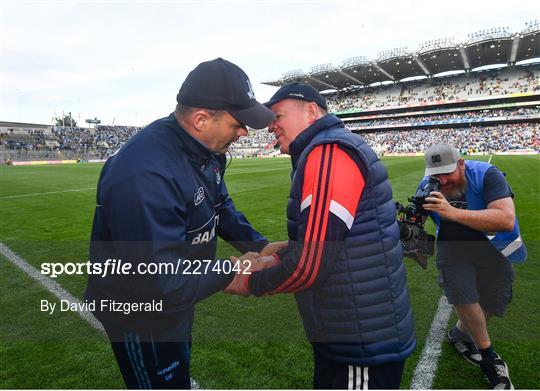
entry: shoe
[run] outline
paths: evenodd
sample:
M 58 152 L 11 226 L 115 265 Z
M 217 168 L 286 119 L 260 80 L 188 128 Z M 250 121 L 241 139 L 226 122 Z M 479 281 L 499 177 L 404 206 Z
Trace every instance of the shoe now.
M 487 378 L 490 384 L 491 389 L 509 389 L 513 390 L 514 388 L 509 376 L 509 372 L 507 364 L 503 361 L 499 355 L 495 353 L 496 357 L 492 360 L 486 359 L 481 362 L 480 366 L 483 372 Z
M 476 346 L 473 342 L 468 341 L 464 341 L 456 339 L 452 334 L 452 329 L 447 334 L 447 338 L 449 342 L 456 350 L 459 354 L 469 362 L 475 366 L 479 366 L 482 360 L 482 357 Z

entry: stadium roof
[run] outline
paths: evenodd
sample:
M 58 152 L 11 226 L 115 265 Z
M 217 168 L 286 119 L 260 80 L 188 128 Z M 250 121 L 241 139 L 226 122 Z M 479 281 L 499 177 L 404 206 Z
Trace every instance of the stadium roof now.
M 42 124 L 28 123 L 14 122 L 4 121 L 0 121 L 0 127 L 2 128 L 6 127 L 7 128 L 28 128 L 32 129 L 41 128 L 45 129 L 46 128 L 51 128 L 51 125 Z
M 430 77 L 442 73 L 452 71 L 469 71 L 479 67 L 498 64 L 511 66 L 521 61 L 540 58 L 540 19 L 526 23 L 525 29 L 517 33 L 511 33 L 507 27 L 501 27 L 475 32 L 468 35 L 468 40 L 459 44 L 450 38 L 440 39 L 422 43 L 416 51 L 410 52 L 405 47 L 385 51 L 379 54 L 376 59 L 370 60 L 365 57 L 354 57 L 343 62 L 341 66 L 337 67 L 330 64 L 323 64 L 312 67 L 310 71 L 306 73 L 301 70 L 295 70 L 285 73 L 281 79 L 263 83 L 268 85 L 279 86 L 296 81 L 307 83 L 320 91 L 333 89 L 338 90 L 351 87 L 366 86 L 376 83 L 398 81 L 409 78 L 418 77 Z

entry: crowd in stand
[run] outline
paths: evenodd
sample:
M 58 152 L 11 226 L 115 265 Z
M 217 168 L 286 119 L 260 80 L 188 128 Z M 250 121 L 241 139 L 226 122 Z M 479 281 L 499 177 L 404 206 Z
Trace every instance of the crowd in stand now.
M 142 129 L 141 128 L 132 126 L 98 126 L 95 133 L 95 144 L 101 156 L 109 156 L 119 148 L 130 138 Z
M 504 152 L 529 149 L 540 150 L 540 124 L 522 123 L 520 124 L 509 124 L 490 127 L 474 127 L 445 129 L 441 128 L 404 131 L 392 131 L 364 132 L 360 133 L 375 150 L 385 153 L 410 153 L 421 152 L 438 143 L 447 143 L 453 145 L 464 153 L 502 151 Z
M 354 128 L 368 126 L 395 125 L 435 121 L 458 119 L 498 118 L 502 117 L 521 116 L 519 117 L 536 116 L 540 115 L 540 107 L 536 106 L 537 107 L 525 107 L 514 109 L 480 110 L 474 111 L 436 114 L 421 116 L 393 117 L 378 119 L 373 119 L 362 121 L 347 122 L 347 127 Z
M 96 157 L 105 157 L 109 156 L 131 137 L 141 129 L 137 127 L 127 126 L 99 126 L 94 129 L 75 127 L 65 127 L 57 126 L 52 128 L 52 133 L 48 140 L 48 149 L 56 151 L 68 151 L 82 155 L 86 155 L 90 154 Z
M 500 95 L 519 92 L 540 92 L 540 66 L 535 65 L 524 69 L 507 69 L 413 82 L 364 89 L 360 91 L 335 94 L 327 97 L 330 111 L 335 112 L 354 108 L 367 109 L 462 99 L 479 96 Z M 406 153 L 422 151 L 436 142 L 449 142 L 465 150 L 470 148 L 475 151 L 502 151 L 532 148 L 539 150 L 539 125 L 531 124 L 531 119 L 525 118 L 518 124 L 483 127 L 397 131 L 362 133 L 373 147 L 388 153 Z M 3 150 L 37 153 L 42 152 L 66 156 L 90 158 L 106 158 L 111 155 L 142 128 L 130 126 L 99 126 L 93 129 L 73 127 L 53 127 L 51 134 L 37 129 L 25 133 L 11 134 L 1 134 L 0 141 Z M 371 118 L 361 121 L 347 122 L 348 127 L 354 129 L 370 126 L 401 124 L 458 119 L 470 119 L 484 117 L 494 118 L 508 116 L 538 116 L 540 112 L 539 106 L 527 107 L 416 115 L 381 114 L 378 118 Z M 276 141 L 274 135 L 265 130 L 250 130 L 249 136 L 241 138 L 231 146 L 231 153 L 248 156 L 273 152 Z
M 516 69 L 512 70 L 504 69 L 495 70 L 478 73 L 470 73 L 449 78 L 436 78 L 374 87 L 362 88 L 355 91 L 341 92 L 327 96 L 327 102 L 330 111 L 335 112 L 354 110 L 370 110 L 391 107 L 410 106 L 442 102 L 450 102 L 476 98 L 540 91 L 540 68 L 537 66 L 526 69 Z
M 265 129 L 259 130 L 250 129 L 247 137 L 243 137 L 233 144 L 238 148 L 244 147 L 257 148 L 266 148 L 270 144 L 275 143 L 275 138 L 273 134 L 269 132 Z
M 34 151 L 62 152 L 71 156 L 82 156 L 96 158 L 105 158 L 111 155 L 117 150 L 130 138 L 143 128 L 128 126 L 100 126 L 93 129 L 74 127 L 53 127 L 51 135 L 45 136 L 42 131 L 33 131 L 23 134 L 18 134 L 11 139 L 4 137 L 1 142 L 8 150 L 16 150 L 25 152 Z M 244 151 L 248 149 L 260 149 L 264 150 L 271 149 L 275 142 L 275 137 L 266 130 L 256 130 L 250 129 L 249 136 L 241 138 L 230 147 L 232 151 Z
M 540 123 L 519 123 L 493 126 L 458 128 L 436 128 L 398 131 L 394 130 L 365 132 L 359 132 L 375 150 L 384 153 L 411 153 L 423 151 L 435 143 L 445 142 L 453 145 L 465 152 L 477 152 L 506 151 L 532 149 L 540 151 Z M 122 127 L 121 131 L 115 132 L 116 127 L 104 127 L 99 128 L 94 134 L 79 128 L 71 129 L 57 129 L 53 132 L 59 145 L 53 148 L 45 147 L 45 140 L 39 135 L 40 144 L 28 143 L 23 146 L 15 146 L 4 139 L 2 143 L 9 149 L 23 151 L 38 151 L 63 152 L 66 156 L 92 158 L 106 158 L 116 151 L 126 140 L 140 129 L 133 127 Z M 250 131 L 250 135 L 242 138 L 231 146 L 230 151 L 233 156 L 254 156 L 273 152 L 276 141 L 273 134 L 265 130 Z
M 86 151 L 92 149 L 94 145 L 94 139 L 93 134 L 88 130 L 90 129 L 75 127 L 54 127 L 52 131 L 54 138 L 58 144 L 57 148 L 61 150 Z
M 12 135 L 8 134 L 3 134 L 1 139 L 3 144 L 9 149 L 29 150 L 38 151 L 43 150 L 46 146 L 46 137 L 42 130 L 33 129 L 23 134 Z

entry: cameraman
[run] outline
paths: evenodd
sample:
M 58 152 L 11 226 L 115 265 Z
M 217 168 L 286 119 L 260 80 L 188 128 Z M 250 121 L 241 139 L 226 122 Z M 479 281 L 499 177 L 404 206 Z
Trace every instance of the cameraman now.
M 475 365 L 479 365 L 486 376 L 492 388 L 513 389 L 507 365 L 492 348 L 487 329 L 487 321 L 493 315 L 502 317 L 512 297 L 513 268 L 510 262 L 523 262 L 526 257 L 526 251 L 521 238 L 515 212 L 512 192 L 502 172 L 490 164 L 478 161 L 464 161 L 455 147 L 440 143 L 425 151 L 426 171 L 420 187 L 424 187 L 430 175 L 440 180 L 440 191 L 431 192 L 424 205 L 437 227 L 437 266 L 440 274 L 439 279 L 449 303 L 453 304 L 459 319 L 457 323 L 448 333 L 448 340 L 464 358 Z

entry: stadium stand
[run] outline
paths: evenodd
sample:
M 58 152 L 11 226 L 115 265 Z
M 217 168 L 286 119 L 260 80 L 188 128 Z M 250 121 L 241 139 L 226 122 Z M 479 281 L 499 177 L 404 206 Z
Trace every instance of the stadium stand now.
M 477 98 L 489 97 L 519 93 L 529 93 L 540 92 L 540 85 L 538 81 L 540 67 L 531 67 L 522 69 L 498 70 L 448 77 L 444 77 L 440 79 L 435 78 L 423 81 L 415 81 L 384 86 L 363 88 L 359 90 L 335 93 L 327 96 L 329 108 L 332 112 L 347 112 L 356 109 L 369 110 L 381 108 L 409 107 L 411 106 L 438 103 L 460 102 Z
M 525 28 L 517 33 L 511 33 L 508 28 L 496 28 L 472 33 L 466 42 L 458 43 L 450 38 L 424 42 L 414 53 L 402 48 L 384 51 L 374 61 L 360 56 L 347 60 L 339 68 L 327 63 L 315 66 L 307 74 L 299 70 L 288 71 L 281 79 L 265 83 L 277 87 L 295 81 L 308 83 L 326 95 L 330 111 L 340 117 L 352 131 L 361 133 L 379 153 L 420 153 L 434 143 L 444 141 L 456 145 L 465 153 L 486 152 L 539 151 L 540 89 L 540 19 L 526 24 Z M 130 126 L 113 126 L 99 125 L 94 128 L 77 128 L 5 122 L 0 122 L 0 150 L 3 160 L 75 159 L 105 159 L 142 128 Z M 250 130 L 250 134 L 232 145 L 230 150 L 232 157 L 271 156 L 278 154 L 275 137 L 265 130 Z M 497 69 L 482 70 L 484 66 L 497 65 Z
M 4 159 L 19 160 L 64 159 L 81 159 L 85 160 L 96 159 L 105 159 L 115 152 L 126 141 L 142 128 L 131 126 L 98 126 L 94 128 L 47 126 L 44 131 L 28 127 L 33 124 L 24 124 L 0 123 L 1 135 L 0 150 Z
M 381 116 L 375 119 L 367 119 L 363 121 L 358 121 L 348 122 L 348 126 L 352 129 L 362 130 L 372 127 L 380 128 L 383 124 L 396 128 L 428 125 L 435 122 L 439 125 L 442 123 L 453 123 L 474 122 L 469 120 L 503 120 L 511 118 L 517 121 L 527 121 L 539 115 L 539 108 L 536 104 L 534 107 L 523 107 L 511 109 L 500 109 L 488 110 L 482 109 L 477 111 L 455 112 L 450 112 L 438 114 L 410 116 L 397 116 L 385 117 Z
M 505 26 L 471 33 L 466 41 L 460 43 L 451 38 L 428 41 L 420 45 L 416 51 L 410 51 L 406 48 L 398 48 L 381 52 L 377 58 L 355 57 L 344 61 L 340 67 L 329 64 L 316 65 L 308 72 L 297 70 L 288 71 L 278 80 L 267 82 L 268 85 L 279 86 L 293 82 L 303 82 L 311 85 L 326 96 L 330 111 L 340 117 L 350 129 L 363 135 L 378 153 L 420 153 L 435 143 L 444 141 L 458 146 L 464 153 L 507 152 L 539 152 L 540 89 L 540 19 L 526 23 L 523 31 L 512 33 Z
M 250 129 L 248 137 L 241 137 L 235 144 L 234 142 L 229 150 L 233 157 L 251 157 L 265 155 L 273 152 L 276 141 L 274 135 L 265 129 L 259 130 Z
M 439 143 L 448 143 L 454 145 L 464 154 L 491 152 L 504 152 L 530 150 L 540 151 L 540 124 L 534 124 L 520 123 L 495 126 L 456 128 L 437 128 L 406 131 L 380 131 L 360 133 L 376 151 L 387 154 L 405 154 L 421 152 L 433 145 Z

